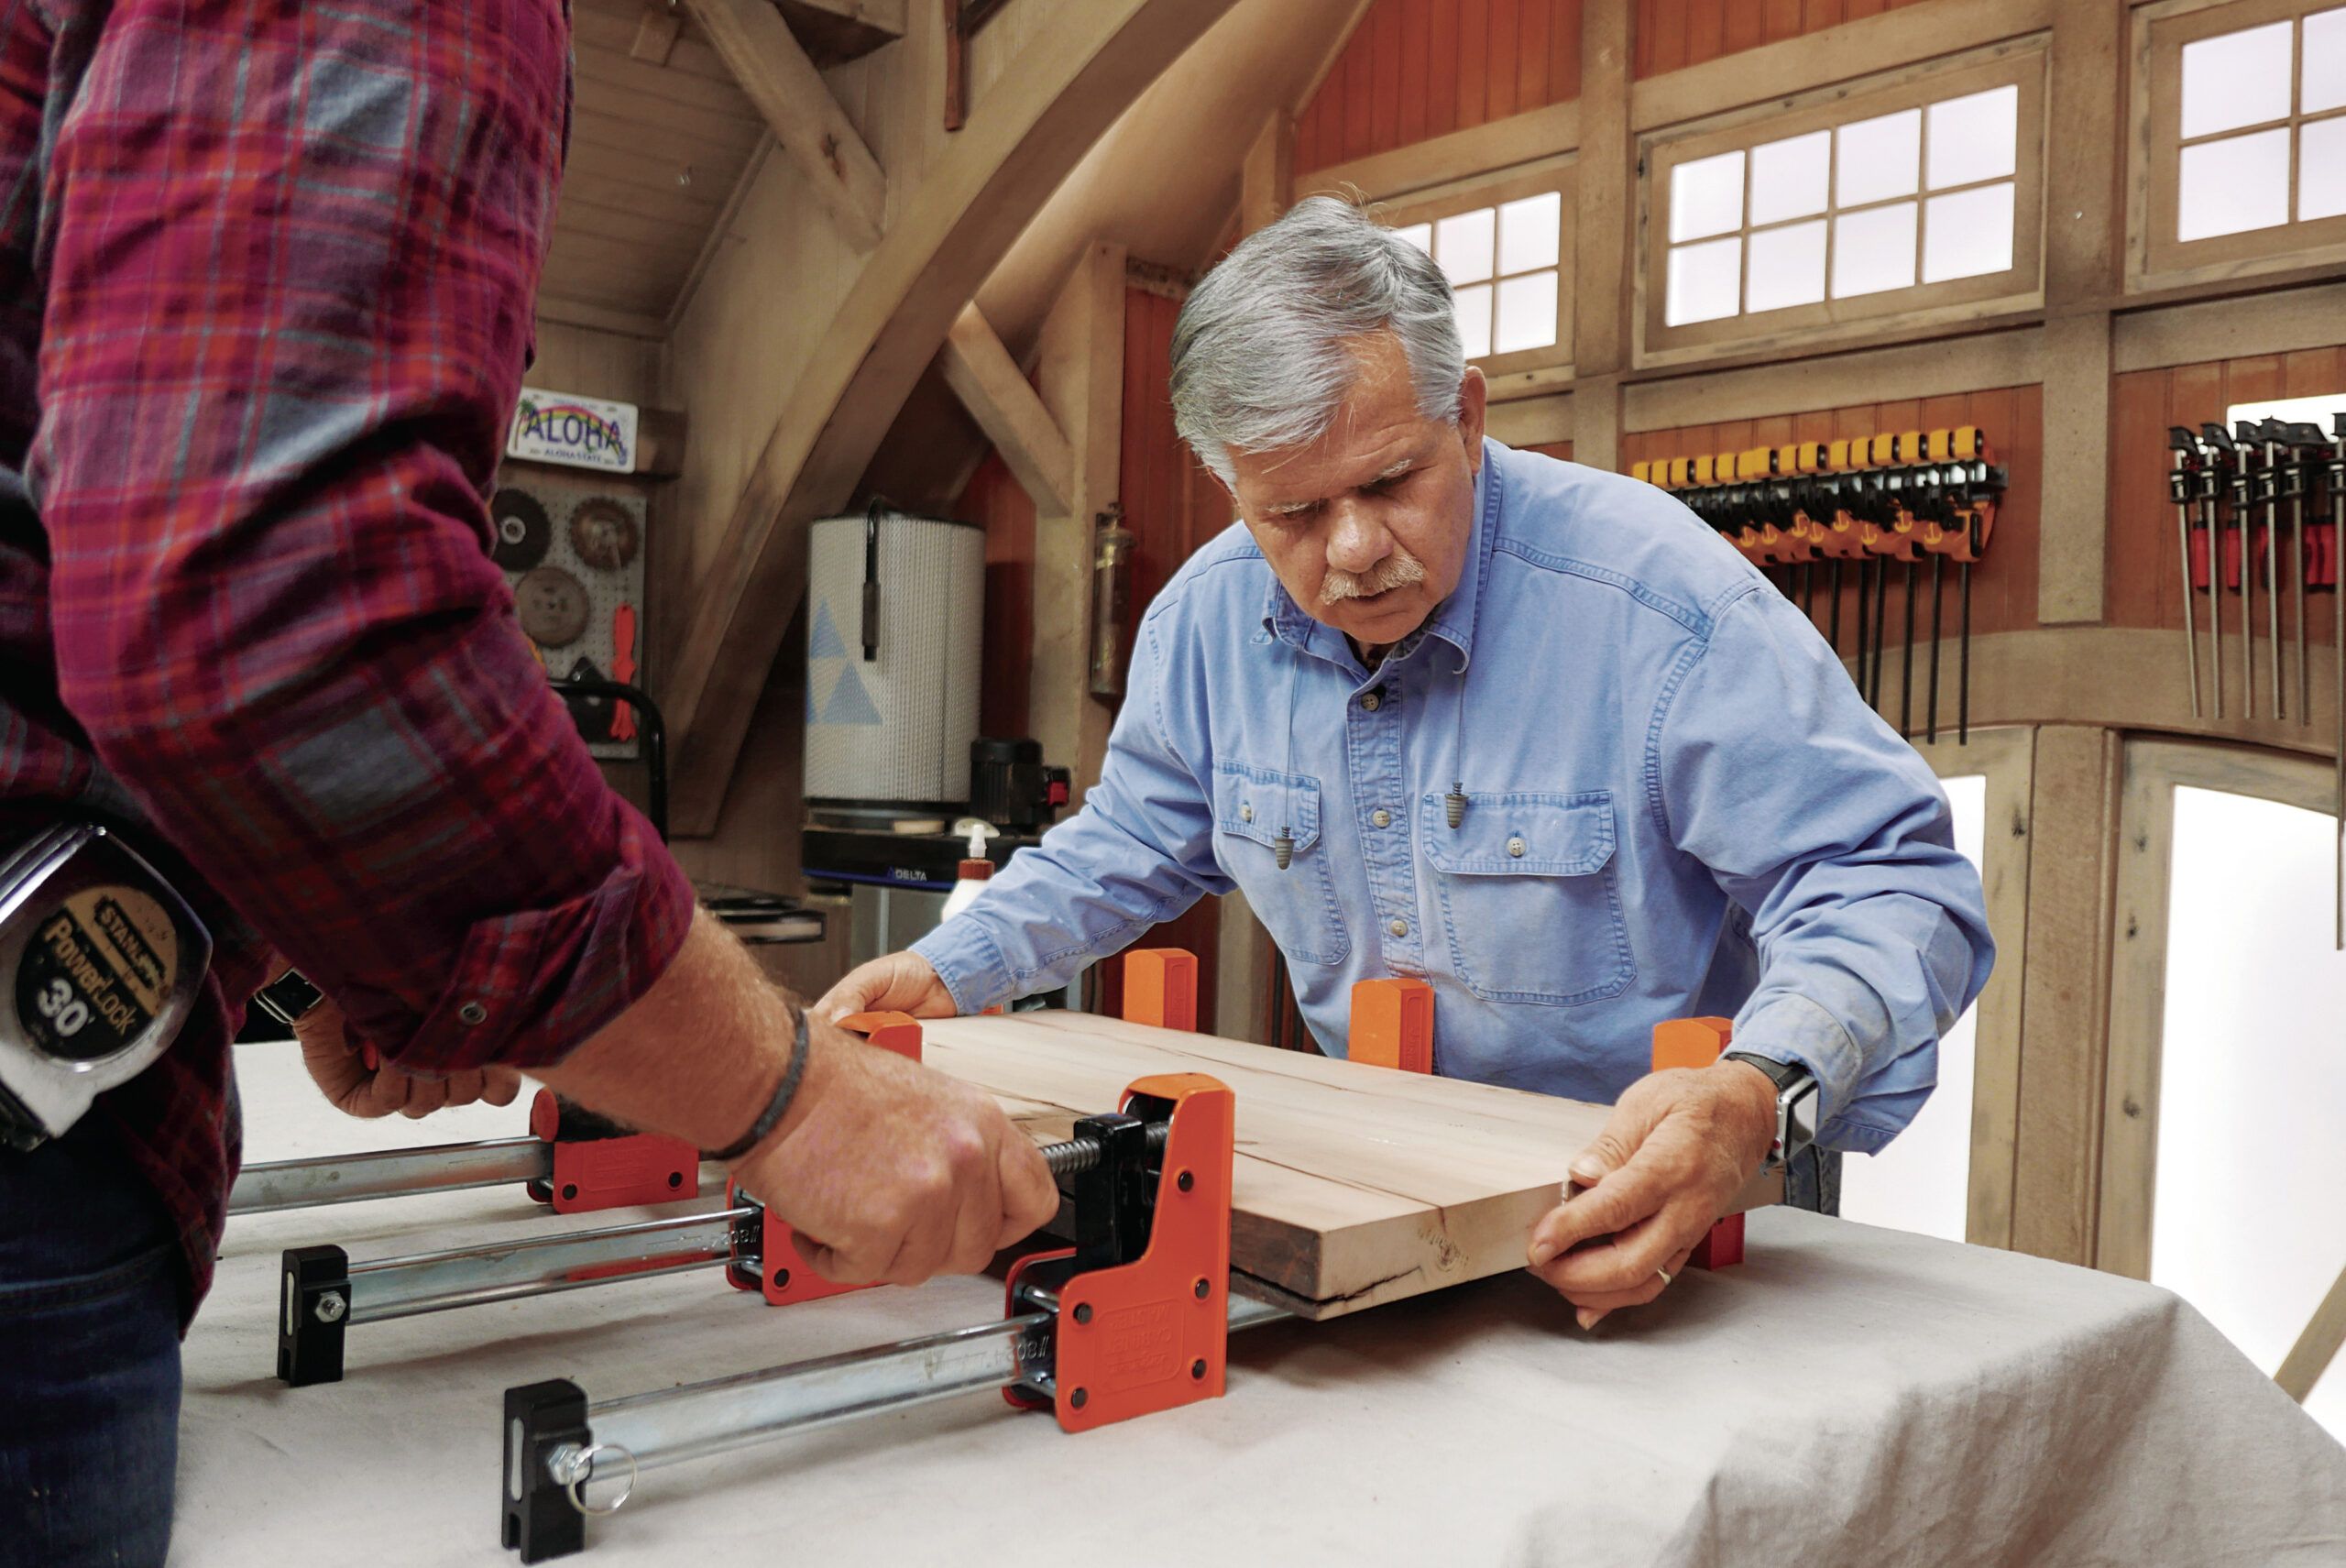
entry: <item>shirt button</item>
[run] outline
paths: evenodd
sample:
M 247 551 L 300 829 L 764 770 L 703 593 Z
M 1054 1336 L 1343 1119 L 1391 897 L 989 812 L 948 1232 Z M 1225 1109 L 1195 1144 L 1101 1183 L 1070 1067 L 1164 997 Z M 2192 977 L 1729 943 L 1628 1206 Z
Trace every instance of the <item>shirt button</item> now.
M 1408 928 L 1406 921 L 1397 918 L 1390 922 L 1388 929 L 1393 936 L 1397 938 L 1406 937 Z
M 1255 814 L 1251 805 L 1242 804 L 1240 815 L 1243 821 L 1251 823 L 1254 819 Z
M 477 1025 L 486 1021 L 488 1014 L 486 1007 L 477 1001 L 467 1001 L 457 1009 L 457 1016 L 466 1025 Z
M 1521 858 L 1526 852 L 1526 842 L 1521 837 L 1509 838 L 1507 846 L 1507 851 L 1511 857 Z
M 1371 820 L 1376 828 L 1384 828 L 1390 827 L 1391 817 L 1389 812 L 1384 809 L 1377 809 L 1372 815 Z
M 1382 699 L 1379 692 L 1373 690 L 1364 695 L 1361 700 L 1363 708 L 1369 712 L 1376 712 L 1382 707 Z

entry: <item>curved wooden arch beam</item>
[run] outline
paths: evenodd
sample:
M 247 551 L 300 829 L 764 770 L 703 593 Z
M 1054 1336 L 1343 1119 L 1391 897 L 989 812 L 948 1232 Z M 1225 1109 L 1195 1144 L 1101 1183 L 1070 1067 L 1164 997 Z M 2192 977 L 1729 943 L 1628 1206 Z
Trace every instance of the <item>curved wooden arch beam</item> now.
M 2119 627 L 2062 627 L 1997 633 L 1974 637 L 1970 719 L 1973 729 L 2012 725 L 2074 725 L 2205 739 L 2328 758 L 2336 743 L 2337 693 L 2321 676 L 2328 649 L 2316 643 L 2311 724 L 2261 716 L 2254 720 L 2192 718 L 2176 630 Z M 1956 736 L 1953 696 L 1943 694 L 1939 739 L 1950 747 Z M 1950 639 L 1943 650 L 1945 668 L 1955 668 L 1957 645 Z M 1928 642 L 1918 643 L 1917 658 L 1927 661 Z
M 678 834 L 702 837 L 713 832 L 747 725 L 805 585 L 806 525 L 844 507 L 892 420 L 966 304 L 1058 184 L 1137 95 L 1231 7 L 1236 0 L 1057 0 L 1056 14 L 980 101 L 968 123 L 909 192 L 839 308 L 751 469 L 707 570 L 686 601 L 692 620 L 678 643 L 663 691 L 674 742 L 672 811 Z

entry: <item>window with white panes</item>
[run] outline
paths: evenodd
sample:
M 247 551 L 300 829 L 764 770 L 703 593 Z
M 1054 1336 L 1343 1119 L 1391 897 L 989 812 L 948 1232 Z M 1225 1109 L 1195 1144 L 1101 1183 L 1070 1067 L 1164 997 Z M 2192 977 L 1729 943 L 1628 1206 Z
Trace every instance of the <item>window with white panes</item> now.
M 1733 127 L 1664 136 L 1649 143 L 1645 349 L 1661 352 L 1824 329 L 2006 296 L 2021 303 L 2039 287 L 2042 54 L 2032 50 L 2002 60 L 1955 70 L 1850 99 L 1735 123 Z
M 2146 93 L 2144 145 L 2151 150 L 2147 190 L 2136 198 L 2135 271 L 2139 275 L 2237 271 L 2241 263 L 2317 261 L 2346 247 L 2346 7 L 2332 0 L 2253 0 L 2238 5 L 2148 7 L 2138 26 Z
M 1568 166 L 1455 191 L 1438 200 L 1393 204 L 1382 215 L 1401 237 L 1431 255 L 1453 286 L 1464 356 L 1492 375 L 1553 367 L 1570 362 L 1570 282 L 1565 256 L 1564 219 L 1570 205 Z

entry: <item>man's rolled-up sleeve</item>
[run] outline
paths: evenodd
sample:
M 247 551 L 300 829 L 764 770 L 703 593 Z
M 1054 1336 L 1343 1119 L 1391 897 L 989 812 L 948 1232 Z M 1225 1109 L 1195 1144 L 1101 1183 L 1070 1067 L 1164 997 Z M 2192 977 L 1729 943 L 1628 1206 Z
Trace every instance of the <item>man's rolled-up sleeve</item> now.
M 1823 1087 L 1823 1144 L 1868 1153 L 1880 1148 L 1914 1116 L 1935 1081 L 1937 1044 L 1985 986 L 1994 957 L 1978 872 L 1953 846 L 1951 809 L 1926 763 L 1866 706 L 1818 631 L 1782 597 L 1755 584 L 1718 609 L 1706 640 L 1690 644 L 1665 683 L 1647 751 L 1650 802 L 1680 848 L 1700 861 L 1751 920 L 1761 965 L 1758 986 L 1735 1020 L 1736 1047 L 1807 1066 Z
M 1176 746 L 1167 697 L 1168 641 L 1176 618 L 1154 613 L 1145 620 L 1136 643 L 1124 703 L 1112 734 L 1101 778 L 1076 816 L 1049 830 L 1038 846 L 1018 851 L 977 903 L 915 944 L 914 950 L 930 961 L 963 1014 L 1064 985 L 1091 959 L 1120 950 L 1156 924 L 1178 916 L 1205 893 L 1226 893 L 1233 885 L 1212 856 L 1211 807 L 1195 773 Z
M 519 387 L 567 107 L 566 27 L 557 0 L 307 11 L 299 39 L 214 71 L 180 45 L 178 6 L 126 0 L 115 6 L 48 170 L 51 274 L 38 370 L 42 416 L 27 473 L 52 550 L 51 608 L 61 698 L 162 836 L 246 918 L 338 1003 L 358 1037 L 422 1070 L 554 1061 L 650 988 L 680 946 L 692 915 L 691 887 L 643 819 L 608 789 L 520 632 L 503 576 L 488 557 L 485 496 Z

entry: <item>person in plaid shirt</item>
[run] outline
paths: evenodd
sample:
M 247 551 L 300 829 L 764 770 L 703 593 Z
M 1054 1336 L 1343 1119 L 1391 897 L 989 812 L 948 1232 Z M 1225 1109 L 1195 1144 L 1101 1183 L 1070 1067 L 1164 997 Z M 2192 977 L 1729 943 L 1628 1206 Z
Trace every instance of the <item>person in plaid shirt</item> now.
M 208 1285 L 239 1143 L 229 1043 L 274 946 L 334 1004 L 303 1027 L 314 1071 L 348 1108 L 419 1112 L 455 1098 L 510 1096 L 516 1069 L 632 1124 L 720 1149 L 767 1125 L 736 1172 L 817 1247 L 812 1263 L 836 1278 L 905 1280 L 978 1266 L 1055 1211 L 1049 1173 L 990 1100 L 812 1025 L 705 911 L 644 819 L 609 791 L 532 656 L 488 548 L 486 500 L 531 346 L 533 292 L 553 211 L 569 104 L 567 14 L 560 0 L 0 0 L 0 844 L 68 817 L 104 821 L 135 841 L 198 908 L 219 948 L 196 1014 L 164 1058 L 50 1144 L 0 1165 L 0 1563 L 160 1563 L 169 1536 L 181 1334 Z M 388 1064 L 374 1079 L 356 1060 L 363 1043 Z

